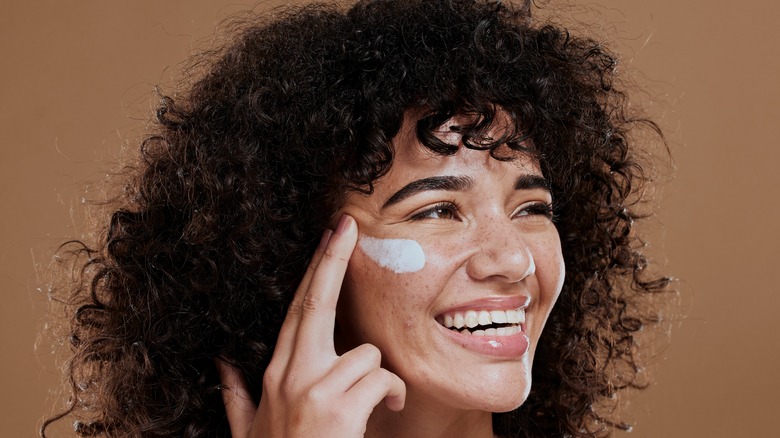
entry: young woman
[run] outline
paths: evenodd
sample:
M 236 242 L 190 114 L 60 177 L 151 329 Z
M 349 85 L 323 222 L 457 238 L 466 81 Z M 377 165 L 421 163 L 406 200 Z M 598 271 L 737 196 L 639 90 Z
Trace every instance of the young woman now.
M 350 8 L 312 4 L 248 22 L 216 57 L 198 61 L 206 69 L 188 91 L 161 101 L 157 128 L 142 145 L 140 158 L 99 242 L 75 247 L 73 260 L 83 272 L 71 295 L 73 356 L 67 370 L 74 395 L 66 410 L 48 423 L 72 415 L 82 436 L 385 437 L 603 436 L 617 425 L 609 404 L 624 388 L 639 386 L 636 333 L 655 316 L 639 305 L 668 286 L 666 278 L 645 278 L 646 261 L 632 226 L 648 175 L 629 133 L 655 124 L 629 112 L 624 94 L 613 86 L 616 61 L 599 43 L 532 21 L 528 4 L 465 0 L 368 0 Z

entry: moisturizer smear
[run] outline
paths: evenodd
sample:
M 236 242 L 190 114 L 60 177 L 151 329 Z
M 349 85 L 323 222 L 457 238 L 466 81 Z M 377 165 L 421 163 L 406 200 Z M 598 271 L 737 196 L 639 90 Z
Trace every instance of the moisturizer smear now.
M 422 269 L 425 264 L 425 255 L 419 243 L 413 240 L 407 239 L 383 239 L 366 236 L 360 236 L 359 244 L 361 249 L 364 253 L 378 264 L 397 273 L 407 273 L 416 272 Z

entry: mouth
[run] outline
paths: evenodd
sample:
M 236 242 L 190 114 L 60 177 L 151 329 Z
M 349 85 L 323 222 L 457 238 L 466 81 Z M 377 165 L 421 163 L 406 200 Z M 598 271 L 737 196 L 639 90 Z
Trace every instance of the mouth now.
M 487 336 L 491 337 L 512 336 L 522 332 L 525 321 L 525 308 L 513 308 L 515 309 L 497 310 L 467 310 L 450 312 L 437 316 L 436 321 L 444 327 L 454 332 L 476 336 Z

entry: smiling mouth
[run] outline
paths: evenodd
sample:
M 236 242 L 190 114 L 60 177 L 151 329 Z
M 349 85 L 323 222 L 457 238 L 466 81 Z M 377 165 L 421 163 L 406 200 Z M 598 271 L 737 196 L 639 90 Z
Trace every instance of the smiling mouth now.
M 525 309 L 519 307 L 518 309 L 502 310 L 471 310 L 459 312 L 446 313 L 436 318 L 437 322 L 446 328 L 464 334 L 468 334 L 476 336 L 510 336 L 522 332 L 522 326 L 525 322 Z

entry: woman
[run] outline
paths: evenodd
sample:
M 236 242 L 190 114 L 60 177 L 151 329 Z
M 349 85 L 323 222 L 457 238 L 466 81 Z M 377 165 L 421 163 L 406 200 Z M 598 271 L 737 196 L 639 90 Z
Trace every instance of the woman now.
M 273 21 L 248 20 L 230 43 L 209 61 L 197 60 L 206 69 L 186 93 L 162 99 L 156 132 L 143 143 L 141 158 L 100 242 L 75 250 L 83 273 L 71 297 L 73 354 L 68 371 L 74 395 L 66 410 L 48 423 L 72 414 L 82 436 L 415 436 L 603 436 L 614 427 L 627 427 L 611 416 L 610 407 L 622 389 L 641 385 L 634 334 L 655 317 L 639 305 L 668 285 L 666 278 L 644 278 L 646 262 L 632 227 L 647 179 L 629 134 L 655 124 L 630 113 L 623 93 L 613 86 L 616 60 L 597 43 L 532 21 L 528 6 L 469 0 L 375 0 L 360 2 L 347 10 L 322 4 L 278 13 Z

